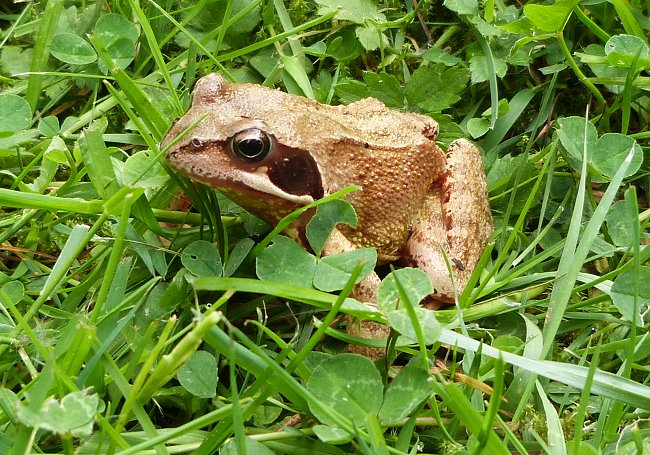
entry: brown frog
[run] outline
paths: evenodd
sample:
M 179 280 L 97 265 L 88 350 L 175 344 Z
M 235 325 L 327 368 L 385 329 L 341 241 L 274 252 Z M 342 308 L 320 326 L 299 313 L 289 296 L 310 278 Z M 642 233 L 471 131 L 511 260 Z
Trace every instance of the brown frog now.
M 358 227 L 341 226 L 333 232 L 323 252 L 330 254 L 358 247 L 376 247 L 380 262 L 400 261 L 405 265 L 420 267 L 431 276 L 436 291 L 435 300 L 446 301 L 453 299 L 453 286 L 443 254 L 450 259 L 457 291 L 462 291 L 492 233 L 492 221 L 480 151 L 466 139 L 453 142 L 445 153 L 435 144 L 438 124 L 428 116 L 391 110 L 372 97 L 344 106 L 331 106 L 254 84 L 232 84 L 216 73 L 198 80 L 190 110 L 176 122 L 163 141 L 164 148 L 189 129 L 188 133 L 171 147 L 166 157 L 171 166 L 190 178 L 217 188 L 250 212 L 273 224 L 295 209 L 350 185 L 358 185 L 362 189 L 346 196 L 358 215 Z M 378 280 L 375 275 L 356 296 L 372 301 Z M 304 239 L 304 221 L 295 223 L 289 234 L 297 240 Z

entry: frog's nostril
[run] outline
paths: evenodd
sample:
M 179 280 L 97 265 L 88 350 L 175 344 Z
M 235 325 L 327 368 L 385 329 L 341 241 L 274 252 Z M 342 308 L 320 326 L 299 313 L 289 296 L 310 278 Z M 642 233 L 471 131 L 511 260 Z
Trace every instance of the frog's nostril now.
M 202 140 L 198 138 L 194 137 L 196 138 L 192 138 L 189 144 L 192 149 L 195 150 L 199 150 L 203 148 L 204 146 L 204 144 Z

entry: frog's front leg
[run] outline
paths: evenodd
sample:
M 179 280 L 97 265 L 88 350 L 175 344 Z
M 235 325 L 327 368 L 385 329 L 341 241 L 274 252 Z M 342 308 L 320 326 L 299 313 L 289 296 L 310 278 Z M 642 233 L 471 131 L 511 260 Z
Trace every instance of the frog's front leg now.
M 348 334 L 362 338 L 379 339 L 386 339 L 390 333 L 390 328 L 385 325 L 371 321 L 363 320 L 359 320 L 351 316 L 347 316 Z M 379 276 L 373 271 L 354 287 L 351 293 L 352 297 L 367 304 L 376 305 L 377 299 L 377 290 L 381 282 Z M 333 255 L 353 250 L 355 247 L 338 229 L 334 229 L 327 241 L 323 251 L 323 255 Z M 385 355 L 385 349 L 368 347 L 359 345 L 348 345 L 348 351 L 355 353 L 360 354 L 371 359 L 375 359 Z
M 437 181 L 433 183 L 426 201 L 419 212 L 402 255 L 402 262 L 406 265 L 418 267 L 426 271 L 431 277 L 435 290 L 434 299 L 449 302 L 454 299 L 454 283 L 456 291 L 460 294 L 464 288 L 490 238 L 493 229 L 492 220 L 487 193 L 487 185 L 480 152 L 471 142 L 461 139 L 452 143 L 447 150 L 445 170 Z M 443 255 L 448 257 L 454 277 L 453 283 Z

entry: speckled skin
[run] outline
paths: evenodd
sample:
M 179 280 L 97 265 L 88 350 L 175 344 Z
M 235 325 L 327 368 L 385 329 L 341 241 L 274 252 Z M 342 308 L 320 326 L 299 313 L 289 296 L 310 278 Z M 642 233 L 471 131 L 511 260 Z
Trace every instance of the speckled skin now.
M 480 154 L 467 140 L 454 142 L 446 155 L 434 142 L 438 132 L 438 124 L 427 116 L 391 110 L 374 98 L 364 99 L 346 106 L 328 106 L 294 95 L 252 84 L 232 84 L 213 73 L 199 80 L 195 88 L 193 106 L 171 129 L 163 142 L 163 148 L 173 142 L 194 125 L 190 131 L 171 146 L 167 155 L 169 164 L 188 177 L 219 188 L 245 208 L 273 224 L 294 209 L 313 201 L 315 194 L 327 195 L 350 185 L 359 185 L 363 189 L 347 196 L 359 216 L 359 226 L 354 229 L 344 226 L 332 238 L 348 239 L 351 247 L 376 247 L 381 261 L 386 262 L 402 258 L 404 263 L 422 267 L 431 275 L 440 298 L 448 299 L 453 289 L 440 247 L 444 248 L 452 262 L 456 277 L 456 287 L 461 290 L 490 236 L 492 224 Z M 305 162 L 315 163 L 317 178 L 304 186 L 310 190 L 288 192 L 269 178 L 274 167 L 297 156 L 305 156 Z M 248 128 L 255 128 L 270 134 L 273 146 L 268 158 L 254 163 L 242 162 L 231 151 L 231 137 Z M 343 249 L 338 242 L 331 250 L 336 251 Z

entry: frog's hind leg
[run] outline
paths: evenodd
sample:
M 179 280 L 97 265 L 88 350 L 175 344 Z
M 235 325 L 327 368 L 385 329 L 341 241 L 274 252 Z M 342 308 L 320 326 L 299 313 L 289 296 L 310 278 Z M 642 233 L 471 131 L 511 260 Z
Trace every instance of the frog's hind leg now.
M 452 143 L 447 152 L 447 161 L 444 176 L 433 185 L 422 208 L 418 214 L 402 256 L 404 265 L 416 266 L 424 270 L 431 276 L 435 290 L 433 297 L 437 300 L 452 302 L 454 298 L 454 288 L 459 295 L 463 290 L 492 234 L 492 219 L 487 194 L 487 186 L 480 152 L 474 145 L 465 140 L 459 140 Z M 454 278 L 453 283 L 445 260 L 445 254 L 449 260 Z

